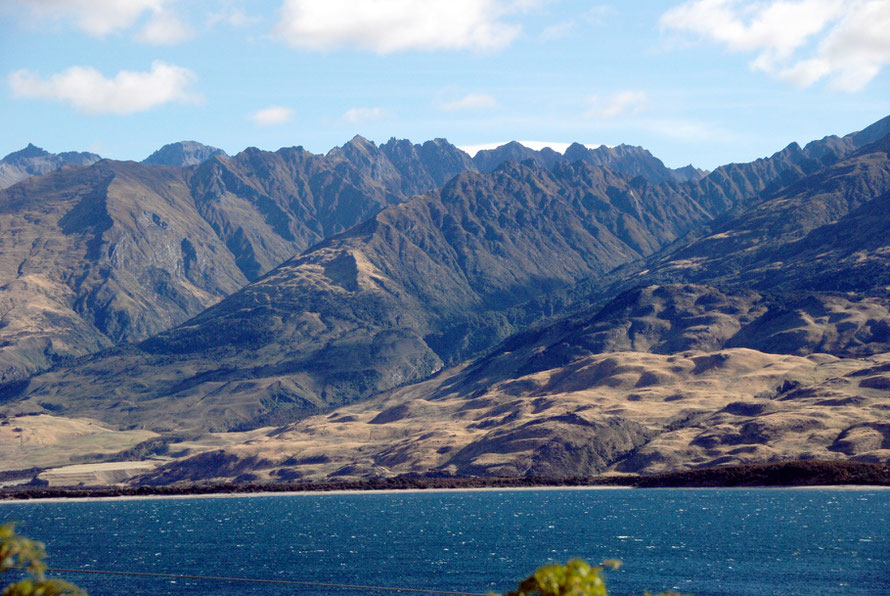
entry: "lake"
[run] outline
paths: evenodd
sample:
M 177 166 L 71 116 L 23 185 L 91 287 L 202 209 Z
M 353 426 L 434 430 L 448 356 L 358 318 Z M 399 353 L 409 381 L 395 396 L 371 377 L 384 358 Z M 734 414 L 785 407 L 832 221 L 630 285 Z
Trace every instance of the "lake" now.
M 890 491 L 862 489 L 618 489 L 600 490 L 555 489 L 268 495 L 257 496 L 0 503 L 0 521 L 21 520 L 20 533 L 47 543 L 50 567 L 306 581 L 477 592 L 507 591 L 542 563 L 579 557 L 595 562 L 611 557 L 624 560 L 624 567 L 606 575 L 611 595 L 674 589 L 699 595 L 890 594 Z M 64 576 L 94 594 L 387 594 L 383 592 L 162 578 L 69 574 Z

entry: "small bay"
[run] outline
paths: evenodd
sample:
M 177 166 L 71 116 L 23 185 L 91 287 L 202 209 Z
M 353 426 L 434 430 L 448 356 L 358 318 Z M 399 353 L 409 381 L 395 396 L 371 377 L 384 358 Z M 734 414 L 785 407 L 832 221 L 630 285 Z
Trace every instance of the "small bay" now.
M 890 594 L 890 491 L 865 489 L 677 489 L 428 491 L 348 494 L 304 494 L 214 498 L 182 498 L 2 503 L 0 520 L 20 520 L 20 533 L 47 543 L 50 567 L 58 568 L 182 574 L 464 591 L 478 593 L 507 591 L 542 563 L 580 557 L 595 562 L 608 558 L 622 559 L 624 567 L 607 575 L 612 595 L 671 589 L 701 595 Z M 294 587 L 284 585 L 67 573 L 65 577 L 94 594 L 380 594 L 386 592 Z

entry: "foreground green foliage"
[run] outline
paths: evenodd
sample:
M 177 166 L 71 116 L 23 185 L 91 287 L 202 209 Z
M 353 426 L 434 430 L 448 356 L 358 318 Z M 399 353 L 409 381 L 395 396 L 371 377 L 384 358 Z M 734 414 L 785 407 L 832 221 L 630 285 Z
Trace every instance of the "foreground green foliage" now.
M 83 590 L 63 580 L 57 579 L 46 579 L 45 572 L 47 567 L 44 561 L 46 555 L 44 545 L 40 542 L 31 540 L 17 534 L 15 530 L 15 523 L 7 523 L 0 526 L 0 579 L 7 572 L 11 570 L 22 570 L 28 573 L 28 577 L 5 587 L 2 592 L 2 596 L 80 596 L 86 594 Z
M 565 565 L 556 563 L 546 565 L 540 568 L 532 575 L 521 582 L 515 591 L 509 592 L 503 596 L 609 596 L 603 574 L 606 568 L 617 569 L 622 565 L 621 561 L 609 559 L 596 566 L 592 566 L 580 559 L 572 559 Z M 654 595 L 650 595 L 647 591 L 646 596 L 682 596 L 672 591 Z

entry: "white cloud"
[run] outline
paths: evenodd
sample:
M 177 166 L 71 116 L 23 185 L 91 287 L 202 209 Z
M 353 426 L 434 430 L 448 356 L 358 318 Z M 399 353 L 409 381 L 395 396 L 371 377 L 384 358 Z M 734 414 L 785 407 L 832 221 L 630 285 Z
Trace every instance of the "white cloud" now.
M 789 81 L 801 87 L 809 86 L 824 78 L 828 78 L 830 86 L 836 89 L 850 92 L 862 90 L 890 61 L 890 2 L 883 0 L 777 0 L 754 3 L 735 0 L 691 0 L 662 14 L 661 25 L 663 29 L 687 32 L 724 45 L 731 50 L 754 54 L 750 67 Z
M 606 120 L 637 113 L 646 107 L 649 100 L 647 94 L 641 91 L 627 90 L 623 90 L 604 97 L 594 95 L 590 99 L 590 108 L 587 116 Z
M 286 123 L 292 120 L 294 116 L 294 110 L 283 106 L 271 106 L 252 113 L 248 117 L 256 124 L 266 126 L 278 125 Z
M 498 105 L 496 99 L 490 95 L 484 94 L 469 94 L 461 98 L 450 101 L 445 101 L 440 104 L 440 108 L 447 111 L 490 109 L 494 108 Z
M 381 107 L 355 107 L 348 110 L 343 114 L 342 118 L 351 124 L 355 124 L 380 119 L 387 113 Z
M 292 47 L 316 50 L 327 50 L 343 47 L 354 47 L 383 54 L 409 50 L 494 50 L 508 45 L 521 31 L 520 26 L 502 21 L 506 15 L 531 8 L 532 4 L 518 0 L 510 2 L 503 0 L 360 0 L 285 0 L 280 12 L 281 17 L 275 33 Z
M 149 72 L 120 71 L 114 78 L 105 78 L 96 68 L 79 66 L 72 67 L 44 79 L 37 73 L 24 69 L 11 73 L 7 79 L 14 96 L 20 97 L 58 101 L 72 106 L 80 111 L 92 114 L 130 114 L 145 111 L 170 102 L 194 103 L 201 101 L 201 95 L 188 91 L 196 78 L 193 72 L 185 68 L 155 60 Z
M 168 44 L 177 43 L 192 36 L 191 28 L 184 24 L 170 7 L 177 0 L 10 0 L 24 10 L 19 12 L 21 17 L 39 21 L 53 20 L 67 22 L 72 22 L 74 26 L 91 36 L 100 38 L 132 28 L 147 14 L 150 18 L 147 24 L 134 37 L 139 41 L 152 44 Z
M 194 34 L 193 30 L 178 18 L 174 13 L 167 11 L 162 11 L 155 14 L 149 21 L 142 30 L 133 37 L 138 41 L 154 45 L 174 45 L 191 38 Z

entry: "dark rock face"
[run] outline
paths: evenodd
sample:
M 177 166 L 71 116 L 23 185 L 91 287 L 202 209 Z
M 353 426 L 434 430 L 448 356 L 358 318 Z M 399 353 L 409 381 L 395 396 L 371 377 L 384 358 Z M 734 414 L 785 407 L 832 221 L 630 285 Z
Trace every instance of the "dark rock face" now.
M 66 165 L 89 165 L 100 160 L 100 156 L 92 153 L 82 152 L 65 152 L 58 154 L 52 154 L 30 143 L 25 149 L 11 153 L 0 160 L 0 189 L 6 188 L 20 181 L 32 176 L 38 176 L 60 168 Z
M 163 485 L 186 482 L 198 482 L 209 478 L 228 477 L 243 477 L 240 481 L 248 481 L 252 479 L 249 471 L 271 467 L 271 462 L 253 457 L 240 459 L 232 454 L 219 451 L 211 451 L 187 458 L 174 466 L 164 466 L 152 474 L 140 479 L 140 482 L 146 485 Z
M 183 167 L 197 165 L 217 156 L 225 158 L 229 156 L 222 150 L 193 141 L 182 141 L 174 143 L 167 144 L 150 155 L 142 163 L 152 165 Z

